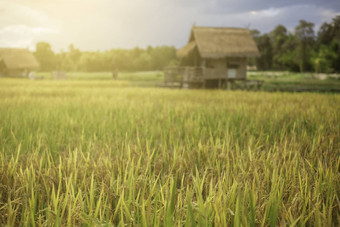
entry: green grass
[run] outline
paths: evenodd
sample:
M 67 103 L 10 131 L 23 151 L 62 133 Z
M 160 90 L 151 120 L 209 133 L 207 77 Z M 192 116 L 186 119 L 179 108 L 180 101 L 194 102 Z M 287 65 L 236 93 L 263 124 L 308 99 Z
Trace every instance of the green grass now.
M 299 92 L 303 91 L 318 92 L 340 92 L 340 79 L 332 78 L 324 80 L 319 80 L 315 78 L 314 74 L 308 73 L 275 72 L 248 72 L 247 78 L 251 80 L 262 80 L 264 82 L 261 88 L 262 91 L 280 91 Z M 125 81 L 133 86 L 156 87 L 164 83 L 164 76 L 162 71 L 152 71 L 150 72 L 119 72 L 118 81 Z M 67 76 L 68 80 L 112 80 L 112 72 L 95 72 L 91 73 L 75 72 L 67 72 Z M 52 75 L 48 72 L 41 72 L 36 75 L 42 77 L 46 80 L 52 80 Z
M 125 74 L 131 79 L 124 81 L 102 80 L 32 81 L 21 79 L 0 79 L 0 225 L 19 226 L 63 225 L 178 226 L 273 226 L 279 225 L 300 226 L 338 226 L 340 222 L 339 198 L 340 178 L 340 98 L 338 94 L 254 92 L 210 90 L 186 90 L 136 87 L 130 85 L 135 75 Z
M 160 83 L 164 83 L 164 77 L 163 72 L 159 71 L 160 72 L 156 71 L 149 72 L 145 71 L 147 72 L 119 72 L 118 79 L 120 81 L 128 81 L 131 85 L 138 86 L 154 86 Z M 67 72 L 67 79 L 70 80 L 113 80 L 112 76 L 112 72 L 95 72 L 91 73 L 87 72 L 88 73 L 80 72 Z M 36 74 L 46 80 L 51 80 L 53 75 L 49 72 L 40 72 Z
M 324 80 L 320 80 L 315 78 L 315 74 L 309 73 L 303 73 L 281 72 L 248 72 L 248 79 L 264 80 L 263 85 L 261 89 L 265 91 L 286 91 L 295 92 L 295 91 L 299 92 L 303 91 L 322 92 L 340 92 L 340 77 L 336 78 L 328 78 Z

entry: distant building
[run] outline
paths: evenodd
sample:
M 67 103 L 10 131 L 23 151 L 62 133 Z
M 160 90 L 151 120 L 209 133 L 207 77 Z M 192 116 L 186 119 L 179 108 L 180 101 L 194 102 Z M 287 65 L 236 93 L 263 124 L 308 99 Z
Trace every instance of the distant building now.
M 52 79 L 55 80 L 66 80 L 67 78 L 66 72 L 64 71 L 53 71 L 52 74 Z
M 26 49 L 8 48 L 0 48 L 0 77 L 2 76 L 15 77 L 28 77 L 29 73 L 39 67 L 39 64 L 33 54 Z
M 236 80 L 245 80 L 247 69 L 247 57 L 254 57 L 259 56 L 259 51 L 248 29 L 236 28 L 195 27 L 191 30 L 189 41 L 187 45 L 177 51 L 177 54 L 180 59 L 180 67 L 165 69 L 165 83 L 180 82 L 183 87 L 217 87 L 221 88 L 227 86 L 227 82 L 232 82 Z

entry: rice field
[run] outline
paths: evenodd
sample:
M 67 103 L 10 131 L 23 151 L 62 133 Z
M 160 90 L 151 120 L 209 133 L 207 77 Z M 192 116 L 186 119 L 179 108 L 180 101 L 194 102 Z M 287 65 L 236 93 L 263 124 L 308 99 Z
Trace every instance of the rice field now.
M 125 81 L 98 80 L 40 81 L 30 81 L 22 79 L 0 79 L 0 225 L 17 226 L 228 226 L 339 226 L 340 219 L 340 94 L 291 93 L 279 93 L 209 90 L 188 90 L 136 87 Z

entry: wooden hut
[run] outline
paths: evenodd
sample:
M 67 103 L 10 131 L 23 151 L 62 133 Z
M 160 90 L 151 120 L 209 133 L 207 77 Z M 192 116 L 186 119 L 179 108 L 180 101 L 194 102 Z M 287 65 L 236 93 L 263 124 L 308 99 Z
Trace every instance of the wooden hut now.
M 187 45 L 177 51 L 177 54 L 180 59 L 180 66 L 178 67 L 165 69 L 165 83 L 170 83 L 177 82 L 181 83 L 183 87 L 217 87 L 221 88 L 227 86 L 228 82 L 233 82 L 237 80 L 246 80 L 247 64 L 247 57 L 254 57 L 259 56 L 259 51 L 248 29 L 236 28 L 195 27 L 191 30 L 189 41 Z
M 33 54 L 26 49 L 8 48 L 0 48 L 0 76 L 19 77 L 27 77 L 31 71 L 38 68 L 39 64 Z

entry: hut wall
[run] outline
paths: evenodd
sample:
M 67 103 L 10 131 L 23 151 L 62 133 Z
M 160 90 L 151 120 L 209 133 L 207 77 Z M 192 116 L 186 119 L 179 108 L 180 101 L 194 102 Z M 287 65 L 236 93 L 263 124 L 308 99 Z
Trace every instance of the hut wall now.
M 246 69 L 247 65 L 246 58 L 242 59 L 240 59 L 239 63 L 239 67 L 237 73 L 237 78 L 242 79 L 246 79 Z
M 247 62 L 246 58 L 227 58 L 226 63 L 227 70 L 232 68 L 236 68 L 236 75 L 235 79 L 246 79 L 246 72 Z
M 226 77 L 228 74 L 228 69 L 232 69 L 232 68 L 236 70 L 235 73 L 235 79 L 246 79 L 246 69 L 247 65 L 246 58 L 222 58 L 220 59 L 210 59 L 206 60 L 206 67 L 216 69 L 220 71 L 225 71 Z
M 222 58 L 223 59 L 208 59 L 206 63 L 206 65 L 208 68 L 221 69 L 225 69 L 226 71 L 226 59 Z

